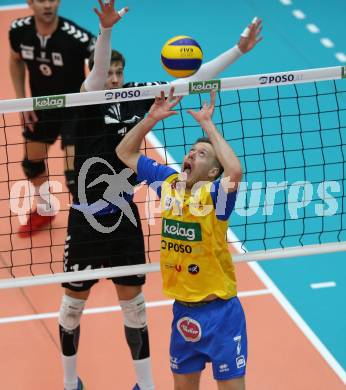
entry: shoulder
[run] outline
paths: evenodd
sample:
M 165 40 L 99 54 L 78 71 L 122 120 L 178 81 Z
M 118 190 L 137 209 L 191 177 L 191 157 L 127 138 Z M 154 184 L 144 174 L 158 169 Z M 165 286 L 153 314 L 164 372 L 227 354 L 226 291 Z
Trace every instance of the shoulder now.
M 10 28 L 10 32 L 15 32 L 18 34 L 27 30 L 28 30 L 34 26 L 33 17 L 34 16 L 26 16 L 28 17 L 19 18 L 12 21 Z
M 70 39 L 78 41 L 85 44 L 90 43 L 88 42 L 95 39 L 95 38 L 93 34 L 84 28 L 80 26 L 76 23 L 70 20 L 63 17 L 59 17 L 59 30 L 65 35 L 69 37 L 70 37 Z

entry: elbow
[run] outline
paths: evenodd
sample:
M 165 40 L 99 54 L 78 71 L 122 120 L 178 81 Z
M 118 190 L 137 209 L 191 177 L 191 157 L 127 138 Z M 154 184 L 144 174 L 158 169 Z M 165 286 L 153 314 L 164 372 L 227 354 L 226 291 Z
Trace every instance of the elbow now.
M 230 182 L 236 184 L 237 187 L 239 182 L 240 183 L 242 179 L 243 173 L 241 166 L 240 165 L 236 167 L 233 167 L 227 171 L 225 170 L 224 176 L 227 177 L 229 177 Z
M 242 179 L 243 173 L 242 169 L 240 166 L 239 168 L 235 170 L 233 174 L 234 176 L 233 181 L 236 183 L 240 183 Z
M 116 146 L 115 152 L 118 158 L 124 163 L 126 159 L 126 153 L 122 144 L 121 142 L 117 147 Z

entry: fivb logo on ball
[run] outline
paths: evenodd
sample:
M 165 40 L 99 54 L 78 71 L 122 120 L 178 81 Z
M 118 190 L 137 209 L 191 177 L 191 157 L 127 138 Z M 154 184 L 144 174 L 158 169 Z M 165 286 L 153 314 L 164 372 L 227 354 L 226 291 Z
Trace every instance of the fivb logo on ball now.
M 163 46 L 161 53 L 161 61 L 164 68 L 171 76 L 178 78 L 188 77 L 196 73 L 202 64 L 203 54 L 201 47 L 194 39 L 188 36 L 181 35 L 169 39 Z
M 65 95 L 58 95 L 56 96 L 51 96 L 34 98 L 33 105 L 33 109 L 36 110 L 41 110 L 52 109 L 61 108 L 65 107 L 66 103 L 66 99 Z

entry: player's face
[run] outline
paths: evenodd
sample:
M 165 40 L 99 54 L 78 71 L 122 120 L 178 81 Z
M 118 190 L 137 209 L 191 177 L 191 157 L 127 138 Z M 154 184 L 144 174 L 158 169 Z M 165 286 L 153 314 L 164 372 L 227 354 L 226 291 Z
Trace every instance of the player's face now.
M 117 61 L 111 63 L 108 73 L 108 75 L 105 87 L 107 89 L 113 89 L 120 88 L 123 86 L 124 82 L 124 70 L 121 61 Z
M 35 18 L 42 23 L 49 24 L 55 21 L 57 14 L 58 8 L 60 4 L 60 0 L 28 0 L 29 5 L 33 11 Z
M 214 180 L 218 172 L 215 162 L 216 157 L 214 149 L 212 145 L 208 143 L 203 142 L 199 142 L 192 146 L 191 150 L 185 157 L 183 161 L 183 165 L 182 170 L 186 175 L 186 184 L 187 188 L 192 188 L 195 183 L 202 181 L 210 181 Z

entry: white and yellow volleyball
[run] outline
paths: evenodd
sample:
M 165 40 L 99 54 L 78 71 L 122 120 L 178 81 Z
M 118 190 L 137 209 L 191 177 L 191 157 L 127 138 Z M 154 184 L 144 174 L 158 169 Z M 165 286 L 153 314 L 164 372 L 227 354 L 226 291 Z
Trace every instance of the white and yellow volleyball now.
M 202 64 L 203 54 L 202 50 L 198 43 L 192 37 L 180 35 L 169 39 L 164 45 L 161 52 L 161 61 L 164 68 L 170 75 L 176 78 L 181 78 L 188 77 L 196 73 Z

